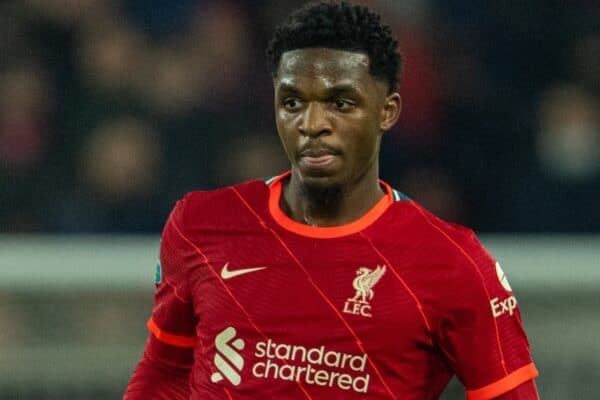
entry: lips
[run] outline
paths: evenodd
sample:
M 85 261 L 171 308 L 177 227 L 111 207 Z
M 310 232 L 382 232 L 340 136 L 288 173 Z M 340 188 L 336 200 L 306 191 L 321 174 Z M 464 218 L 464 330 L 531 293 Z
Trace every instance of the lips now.
M 327 150 L 323 149 L 324 150 L 306 151 L 301 153 L 300 156 L 302 158 L 308 157 L 309 158 L 316 158 L 328 156 L 333 156 L 337 153 Z
M 309 156 L 303 157 L 302 160 L 306 165 L 306 166 L 314 168 L 324 167 L 330 164 L 334 161 L 335 157 L 335 155 L 327 154 L 329 155 L 316 156 L 318 157 Z
M 313 148 L 308 148 L 301 151 L 300 154 L 301 157 L 318 157 L 326 155 L 335 155 L 336 153 L 333 149 L 326 147 L 315 147 Z
M 305 167 L 311 169 L 321 169 L 327 167 L 333 163 L 337 157 L 338 153 L 329 148 L 321 147 L 319 148 L 312 148 L 304 150 L 300 154 L 300 164 Z

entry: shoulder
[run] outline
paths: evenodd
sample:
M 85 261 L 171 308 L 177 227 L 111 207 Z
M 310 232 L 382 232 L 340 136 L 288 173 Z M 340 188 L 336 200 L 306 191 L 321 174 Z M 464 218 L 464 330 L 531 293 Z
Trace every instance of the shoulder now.
M 496 261 L 490 253 L 481 242 L 473 230 L 467 227 L 446 221 L 430 213 L 417 203 L 413 201 L 402 201 L 396 203 L 398 207 L 397 215 L 407 222 L 403 226 L 415 247 L 421 247 L 418 252 L 424 259 L 432 264 L 431 268 L 440 273 L 446 285 L 460 284 L 462 288 L 469 286 L 474 290 L 478 291 L 496 276 Z
M 448 266 L 445 287 L 449 289 L 441 292 L 448 292 L 442 296 L 449 308 L 457 307 L 463 309 L 479 310 L 487 314 L 489 318 L 496 317 L 506 312 L 512 315 L 516 303 L 511 286 L 500 264 L 496 259 L 481 242 L 473 230 L 460 225 L 447 222 L 421 209 L 426 220 L 439 234 L 447 244 L 453 257 L 447 257 L 453 262 Z M 460 292 L 456 292 L 456 288 L 460 288 Z M 503 306 L 498 305 L 499 302 L 503 302 Z
M 398 227 L 410 231 L 412 235 L 416 235 L 425 245 L 446 248 L 463 253 L 474 254 L 482 251 L 487 252 L 473 230 L 465 226 L 459 224 L 446 221 L 428 211 L 415 201 L 409 199 L 394 202 L 392 209 L 392 213 L 395 220 L 393 224 Z
M 268 194 L 268 188 L 264 180 L 257 179 L 244 182 L 234 185 L 206 191 L 192 191 L 185 194 L 181 199 L 177 201 L 168 219 L 167 224 L 170 222 L 182 227 L 192 227 L 202 223 L 203 226 L 212 222 L 222 224 L 224 218 L 237 215 L 236 212 L 244 208 L 244 202 L 252 203 L 263 202 Z
M 406 234 L 421 241 L 424 246 L 439 246 L 452 248 L 456 250 L 460 248 L 466 251 L 480 251 L 483 247 L 473 230 L 462 225 L 446 221 L 431 213 L 415 201 L 404 196 L 395 201 L 390 208 L 388 215 L 388 219 L 384 221 L 387 228 L 393 231 L 397 234 Z

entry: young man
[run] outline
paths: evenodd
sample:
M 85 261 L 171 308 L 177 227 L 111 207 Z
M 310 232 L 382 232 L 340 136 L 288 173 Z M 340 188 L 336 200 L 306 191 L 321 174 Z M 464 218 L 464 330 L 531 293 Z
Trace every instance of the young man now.
M 291 171 L 265 181 L 257 180 L 210 192 L 192 192 L 179 201 L 164 227 L 154 309 L 148 326 L 152 334 L 125 394 L 126 399 L 426 399 L 437 399 L 454 373 L 465 386 L 468 399 L 537 399 L 534 368 L 516 300 L 499 264 L 484 249 L 471 231 L 439 220 L 378 179 L 378 158 L 381 135 L 392 127 L 400 115 L 401 99 L 395 91 L 401 63 L 396 42 L 376 14 L 365 8 L 341 4 L 320 3 L 302 7 L 277 29 L 267 52 L 272 63 L 277 129 L 291 164 Z

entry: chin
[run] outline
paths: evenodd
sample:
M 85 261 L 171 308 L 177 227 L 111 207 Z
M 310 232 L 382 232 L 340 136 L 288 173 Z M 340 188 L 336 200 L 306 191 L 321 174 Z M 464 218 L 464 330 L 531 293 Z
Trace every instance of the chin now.
M 310 201 L 309 208 L 311 213 L 315 213 L 317 211 L 315 208 L 316 206 L 320 215 L 334 215 L 338 209 L 344 194 L 344 187 L 339 181 L 330 177 L 307 177 L 302 183 L 299 189 Z
M 309 172 L 301 171 L 300 174 L 301 182 L 303 186 L 315 187 L 326 188 L 326 187 L 341 186 L 342 181 L 337 174 L 326 173 L 325 171 L 314 172 L 316 171 L 307 171 Z

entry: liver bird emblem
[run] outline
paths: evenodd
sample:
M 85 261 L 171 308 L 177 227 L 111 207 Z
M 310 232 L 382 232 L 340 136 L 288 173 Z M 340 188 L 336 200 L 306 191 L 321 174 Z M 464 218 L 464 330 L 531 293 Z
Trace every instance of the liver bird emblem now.
M 373 270 L 366 267 L 361 267 L 356 271 L 357 276 L 353 281 L 353 286 L 356 291 L 355 296 L 348 301 L 359 302 L 365 304 L 374 297 L 374 293 L 373 288 L 377 282 L 381 279 L 386 270 L 386 265 L 378 266 Z

